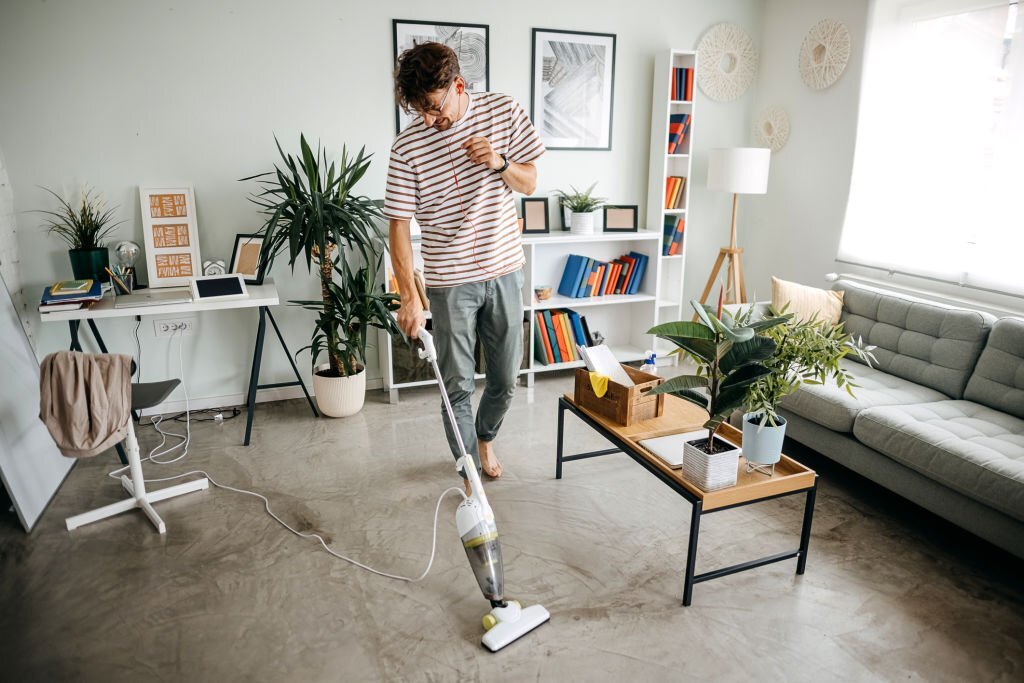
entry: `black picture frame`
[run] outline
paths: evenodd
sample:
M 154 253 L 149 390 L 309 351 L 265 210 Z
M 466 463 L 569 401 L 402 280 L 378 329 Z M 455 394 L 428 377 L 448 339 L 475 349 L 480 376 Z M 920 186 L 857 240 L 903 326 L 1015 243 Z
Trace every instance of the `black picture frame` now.
M 549 210 L 548 197 L 521 197 L 521 210 L 523 222 L 522 234 L 548 234 L 550 231 Z M 533 204 L 543 205 L 543 227 L 530 227 L 527 220 L 527 206 Z
M 530 116 L 547 150 L 610 151 L 612 147 L 616 42 L 616 34 L 600 33 L 540 28 L 534 28 L 532 32 L 531 53 L 531 103 Z M 600 131 L 595 142 L 589 137 L 580 138 L 576 144 L 562 144 L 563 137 L 552 138 L 546 126 L 545 108 L 538 105 L 545 97 L 543 76 L 538 80 L 538 67 L 543 75 L 544 48 L 547 44 L 555 42 L 552 38 L 564 37 L 567 42 L 577 42 L 580 36 L 594 38 L 593 45 L 610 48 L 610 65 L 606 57 L 606 68 L 599 77 L 608 81 L 607 96 L 607 119 L 601 121 L 599 126 L 584 125 L 582 120 L 576 131 L 587 137 L 596 129 Z M 603 115 L 605 108 L 601 102 L 596 102 L 582 109 L 588 112 L 600 111 Z M 558 117 L 562 124 L 573 119 L 573 115 Z M 553 98 L 548 106 L 557 107 L 557 98 Z M 538 60 L 538 36 L 542 41 L 540 48 L 540 60 Z M 566 79 L 567 85 L 573 81 L 571 77 Z M 579 54 L 575 49 L 571 54 Z M 606 144 L 599 144 L 606 139 Z
M 422 37 L 448 45 L 454 49 L 459 57 L 463 78 L 467 81 L 467 92 L 484 92 L 490 90 L 489 77 L 489 25 L 479 24 L 399 19 L 392 19 L 393 54 L 392 70 L 397 67 L 397 60 L 402 51 L 411 47 L 404 39 L 400 45 L 400 39 L 407 38 L 410 32 L 409 27 L 426 26 L 435 29 L 432 33 L 425 32 Z M 412 120 L 396 104 L 396 135 Z M 456 45 L 455 35 L 462 29 L 472 29 L 474 38 L 468 43 L 460 39 Z M 479 46 L 478 35 L 482 31 L 483 35 L 482 58 L 482 84 L 480 84 Z M 459 36 L 464 39 L 465 35 Z
M 638 205 L 604 205 L 602 209 L 604 221 L 604 226 L 603 231 L 615 233 L 622 232 L 638 232 Z M 627 224 L 614 220 L 610 220 L 609 210 L 617 212 L 621 211 L 626 212 L 630 212 L 632 216 L 631 221 Z
M 228 273 L 235 274 L 241 247 L 245 244 L 251 244 L 255 239 L 259 241 L 260 249 L 260 253 L 255 277 L 251 277 L 248 273 L 242 273 L 244 282 L 249 285 L 262 285 L 264 281 L 266 268 L 262 256 L 262 247 L 264 235 L 257 233 L 238 233 L 235 237 Z

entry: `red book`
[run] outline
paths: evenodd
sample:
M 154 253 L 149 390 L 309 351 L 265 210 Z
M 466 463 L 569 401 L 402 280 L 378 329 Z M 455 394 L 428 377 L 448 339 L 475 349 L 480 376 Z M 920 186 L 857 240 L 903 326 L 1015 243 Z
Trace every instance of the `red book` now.
M 672 197 L 673 191 L 673 177 L 666 177 L 666 185 L 665 206 L 666 208 L 670 207 L 670 202 Z
M 624 274 L 620 282 L 617 293 L 622 294 L 626 293 L 628 284 L 634 268 L 635 266 L 635 259 L 625 255 L 620 258 L 625 263 Z
M 573 358 L 569 351 L 564 334 L 564 330 L 560 320 L 562 313 L 553 311 L 551 313 L 557 342 L 563 362 L 567 362 Z
M 612 261 L 609 265 L 609 274 L 603 290 L 602 294 L 606 295 L 613 292 L 617 277 L 621 267 L 622 266 Z
M 693 97 L 693 69 L 689 67 L 686 71 L 685 77 L 686 81 L 685 86 L 685 92 L 684 99 L 688 101 L 692 101 Z
M 546 325 L 542 312 L 538 311 L 535 315 L 537 320 L 536 323 L 542 332 L 541 337 L 543 342 L 545 355 L 548 359 L 549 364 L 553 364 L 555 362 L 554 355 L 552 350 L 547 332 Z

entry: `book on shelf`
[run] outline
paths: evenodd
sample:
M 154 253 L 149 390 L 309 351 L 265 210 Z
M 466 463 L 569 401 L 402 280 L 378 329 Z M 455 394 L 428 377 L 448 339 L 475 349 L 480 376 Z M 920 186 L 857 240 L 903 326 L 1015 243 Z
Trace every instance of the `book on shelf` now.
M 74 301 L 70 302 L 57 302 L 49 304 L 39 304 L 38 311 L 41 314 L 63 311 L 76 310 L 89 307 L 93 302 Z
M 40 306 L 46 306 L 58 303 L 80 302 L 89 302 L 101 300 L 103 295 L 101 283 L 97 280 L 88 280 L 90 284 L 88 290 L 82 291 L 69 291 L 63 290 L 60 286 L 64 283 L 56 283 L 45 288 L 42 294 L 40 301 Z M 58 287 L 58 293 L 52 292 L 54 286 Z
M 666 197 L 664 209 L 673 209 L 684 208 L 685 198 L 686 177 L 680 176 L 669 176 L 666 180 Z
M 631 251 L 628 255 L 606 262 L 575 254 L 568 255 L 558 290 L 560 295 L 570 298 L 587 298 L 615 294 L 635 294 L 639 289 L 649 257 L 641 253 Z
M 541 330 L 543 319 L 539 313 L 535 315 L 534 334 L 534 359 L 542 366 L 548 365 L 552 362 L 549 358 L 549 352 L 546 348 L 544 342 L 544 336 Z
M 86 294 L 92 289 L 93 279 L 81 279 L 79 280 L 59 281 L 50 286 L 52 296 L 58 296 L 80 294 Z
M 667 154 L 674 154 L 680 147 L 685 145 L 686 135 L 688 134 L 690 123 L 692 117 L 688 114 L 671 114 L 669 120 L 669 130 Z
M 547 309 L 535 313 L 535 346 L 534 357 L 542 366 L 581 360 L 579 348 L 593 345 L 593 340 L 585 317 L 570 309 Z
M 548 341 L 552 355 L 553 363 L 559 363 L 563 362 L 560 350 L 555 333 L 554 323 L 552 319 L 550 310 L 544 310 L 542 314 L 544 322 L 546 337 Z
M 693 83 L 693 69 L 686 67 L 675 67 L 672 69 L 671 90 L 671 100 L 692 101 Z
M 683 233 L 685 229 L 685 217 L 669 215 L 665 217 L 663 233 L 662 256 L 676 255 L 682 247 Z

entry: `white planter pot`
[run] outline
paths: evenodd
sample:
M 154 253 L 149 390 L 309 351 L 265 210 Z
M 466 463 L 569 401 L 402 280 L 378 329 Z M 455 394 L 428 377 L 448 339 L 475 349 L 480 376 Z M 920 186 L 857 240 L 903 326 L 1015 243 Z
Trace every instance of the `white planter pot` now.
M 571 214 L 570 229 L 570 233 L 575 234 L 589 235 L 596 233 L 595 222 L 595 212 L 580 213 L 574 212 Z
M 683 477 L 703 490 L 710 491 L 736 485 L 741 449 L 716 436 L 715 442 L 733 447 L 731 449 L 710 455 L 688 442 L 683 445 Z M 706 437 L 700 437 L 700 441 L 706 442 Z
M 366 372 L 364 367 L 355 375 L 343 377 L 325 377 L 317 373 L 330 368 L 329 362 L 318 366 L 313 374 L 312 383 L 318 407 L 323 414 L 332 417 L 346 417 L 358 413 L 364 405 L 366 386 Z
M 761 465 L 771 465 L 777 463 L 780 459 L 785 434 L 786 420 L 779 416 L 780 425 L 774 427 L 767 424 L 763 426 L 759 425 L 760 416 L 753 413 L 748 413 L 743 416 L 743 455 L 748 462 Z M 751 424 L 750 420 L 755 418 L 756 422 Z

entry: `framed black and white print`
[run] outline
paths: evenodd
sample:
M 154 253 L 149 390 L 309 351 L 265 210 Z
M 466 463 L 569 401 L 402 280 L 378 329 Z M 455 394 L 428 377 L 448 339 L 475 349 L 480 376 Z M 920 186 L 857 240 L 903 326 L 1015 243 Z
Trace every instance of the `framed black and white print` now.
M 524 197 L 520 200 L 522 204 L 523 234 L 544 234 L 549 233 L 548 202 L 548 197 Z
M 405 50 L 426 42 L 435 42 L 442 43 L 453 49 L 459 58 L 461 74 L 466 82 L 468 92 L 484 92 L 489 90 L 489 26 L 476 24 L 454 24 L 450 23 L 393 19 L 394 69 L 397 65 L 398 56 Z M 396 134 L 416 119 L 396 106 Z
M 603 205 L 604 228 L 604 232 L 638 232 L 638 205 Z
M 615 51 L 616 36 L 612 34 L 589 33 L 548 29 L 533 29 L 532 84 L 531 119 L 547 149 L 611 150 Z

